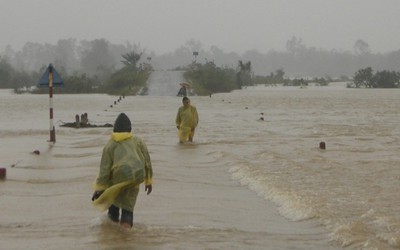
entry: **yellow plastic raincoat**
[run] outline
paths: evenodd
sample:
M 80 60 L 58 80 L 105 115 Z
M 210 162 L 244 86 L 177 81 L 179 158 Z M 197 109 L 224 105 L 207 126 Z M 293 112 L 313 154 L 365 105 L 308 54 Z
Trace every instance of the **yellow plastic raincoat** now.
M 109 208 L 112 204 L 118 207 L 129 211 L 133 211 L 139 191 L 139 185 L 144 181 L 146 186 L 152 184 L 152 174 L 153 176 L 151 161 L 146 144 L 138 137 L 129 132 L 114 132 L 108 142 L 103 149 L 99 173 L 93 185 L 94 191 L 105 191 L 92 203 L 97 207 L 103 211 Z
M 193 136 L 194 130 L 197 126 L 199 121 L 198 113 L 196 107 L 192 105 L 191 105 L 187 107 L 183 106 L 179 107 L 176 117 L 176 125 L 179 129 L 178 132 L 178 136 L 181 142 L 185 142 L 188 141 L 189 135 Z

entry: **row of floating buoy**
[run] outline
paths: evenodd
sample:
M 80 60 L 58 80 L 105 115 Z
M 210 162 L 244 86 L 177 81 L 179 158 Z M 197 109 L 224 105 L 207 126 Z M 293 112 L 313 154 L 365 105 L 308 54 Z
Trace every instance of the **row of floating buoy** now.
M 264 121 L 264 116 L 263 118 L 264 114 L 263 112 L 260 113 L 261 117 L 259 119 L 260 121 Z
M 121 95 L 123 96 L 119 96 L 119 98 L 115 101 L 113 101 L 115 102 L 108 107 L 113 108 L 113 106 L 117 105 L 117 103 L 121 101 L 121 100 L 125 98 L 125 95 Z M 106 109 L 105 111 L 107 111 Z
M 5 180 L 6 178 L 7 173 L 7 169 L 5 168 L 0 168 L 0 180 Z M 86 123 L 88 122 L 88 120 L 87 113 L 85 113 L 81 115 L 81 123 L 82 121 Z M 115 101 L 114 102 L 114 106 L 115 105 L 123 99 L 126 97 L 123 94 L 122 96 L 118 96 L 120 97 Z M 35 150 L 32 152 L 31 153 L 36 155 L 40 155 L 40 151 L 39 150 Z M 79 115 L 76 115 L 76 121 L 79 121 Z M 11 167 L 15 167 L 16 164 L 12 164 Z M 111 109 L 113 106 L 113 105 L 110 105 Z
M 5 168 L 0 168 L 0 180 L 5 180 L 6 178 L 7 169 Z M 35 150 L 32 152 L 30 153 L 33 154 L 40 155 L 40 151 L 39 150 Z M 18 162 L 11 165 L 11 167 L 15 167 L 20 161 L 18 161 Z
M 326 143 L 323 141 L 322 140 L 319 144 L 319 149 L 326 150 Z M 258 120 L 258 121 L 262 121 L 266 120 L 264 118 L 264 112 L 261 112 L 260 115 L 261 115 L 259 119 Z M 245 109 L 248 109 L 248 107 L 245 107 Z

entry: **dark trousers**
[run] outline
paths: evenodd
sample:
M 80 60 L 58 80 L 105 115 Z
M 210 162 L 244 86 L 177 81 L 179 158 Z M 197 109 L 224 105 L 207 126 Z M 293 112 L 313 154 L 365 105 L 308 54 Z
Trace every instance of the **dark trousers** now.
M 111 205 L 108 210 L 108 217 L 114 222 L 119 223 L 117 222 L 124 223 L 128 223 L 132 228 L 133 224 L 133 212 L 123 209 L 120 210 L 122 210 L 121 215 L 121 219 L 119 219 L 120 209 L 120 208 L 117 207 L 113 205 Z

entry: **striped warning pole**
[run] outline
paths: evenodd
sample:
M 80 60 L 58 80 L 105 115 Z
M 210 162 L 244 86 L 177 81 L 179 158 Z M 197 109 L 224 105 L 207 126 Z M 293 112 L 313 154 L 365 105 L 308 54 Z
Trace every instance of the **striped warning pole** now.
M 55 131 L 55 128 L 53 124 L 53 85 L 53 67 L 51 63 L 49 66 L 49 94 L 50 118 L 50 128 L 49 126 L 50 134 L 50 142 L 56 143 Z

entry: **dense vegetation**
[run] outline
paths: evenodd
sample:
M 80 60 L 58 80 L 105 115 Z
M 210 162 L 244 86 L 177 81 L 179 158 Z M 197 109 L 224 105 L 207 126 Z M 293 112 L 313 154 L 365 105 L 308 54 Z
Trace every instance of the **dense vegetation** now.
M 347 86 L 352 87 L 379 88 L 399 88 L 397 67 L 400 63 L 400 50 L 384 54 L 373 54 L 367 43 L 361 40 L 357 41 L 354 46 L 354 52 L 344 51 L 327 51 L 306 46 L 301 39 L 294 37 L 286 42 L 286 51 L 276 51 L 272 50 L 263 54 L 253 50 L 247 51 L 241 55 L 234 52 L 226 52 L 214 46 L 207 50 L 203 49 L 200 42 L 192 40 L 170 53 L 155 56 L 154 52 L 148 53 L 139 46 L 128 43 L 124 45 L 115 45 L 102 38 L 90 41 L 78 41 L 74 39 L 61 39 L 55 45 L 34 43 L 30 42 L 26 43 L 20 51 L 14 51 L 9 45 L 0 56 L 0 88 L 13 88 L 20 91 L 30 90 L 30 86 L 36 86 L 38 80 L 49 63 L 52 63 L 64 80 L 65 86 L 55 89 L 55 92 L 66 93 L 83 93 L 136 94 L 146 92 L 145 83 L 153 67 L 157 69 L 170 69 L 180 67 L 188 68 L 186 77 L 194 82 L 198 93 L 205 94 L 229 91 L 249 85 L 260 84 L 280 84 L 292 86 L 302 86 L 313 82 L 322 86 L 328 84 L 334 79 L 348 81 L 353 77 L 355 81 Z M 186 67 L 192 60 L 195 54 L 195 62 Z M 372 68 L 378 70 L 374 75 Z
M 355 74 L 352 83 L 348 84 L 348 87 L 363 88 L 400 88 L 400 72 L 383 70 L 384 71 L 378 71 L 374 74 L 371 66 L 363 69 L 358 70 Z
M 266 76 L 255 76 L 253 80 L 255 84 L 259 84 L 274 85 L 281 84 L 284 86 L 308 86 L 310 82 L 311 83 L 315 85 L 322 86 L 327 86 L 330 82 L 339 81 L 346 81 L 350 80 L 348 78 L 343 76 L 337 79 L 332 79 L 332 78 L 328 76 L 324 77 L 316 77 L 309 79 L 300 78 L 299 80 L 298 78 L 290 79 L 285 77 L 285 72 L 283 69 L 279 69 L 274 72 L 271 72 L 270 75 Z
M 66 94 L 75 93 L 94 93 L 98 92 L 97 88 L 95 87 L 95 83 L 94 79 L 91 78 L 84 74 L 80 75 L 75 75 L 63 77 L 62 78 L 64 85 L 60 86 L 56 86 L 53 88 L 53 92 L 56 93 L 62 93 Z M 42 87 L 38 88 L 35 88 L 28 92 L 39 94 L 45 94 L 49 92 L 48 88 L 46 87 Z M 15 92 L 20 92 L 23 90 L 19 89 L 15 89 Z
M 253 74 L 250 61 L 245 63 L 239 61 L 236 70 L 231 68 L 224 67 L 226 68 L 217 67 L 214 62 L 208 62 L 204 64 L 194 63 L 187 68 L 184 74 L 185 79 L 192 84 L 195 93 L 199 95 L 208 95 L 214 93 L 225 92 L 229 92 L 236 89 L 240 89 L 245 86 L 258 85 L 256 84 L 274 85 L 281 84 L 284 86 L 307 86 L 311 82 L 316 85 L 323 86 L 327 86 L 329 83 L 335 81 L 329 77 L 325 78 L 302 79 L 304 78 L 296 79 L 298 78 L 293 79 L 285 78 L 285 73 L 283 69 L 279 69 L 267 76 L 257 76 Z M 339 80 L 348 80 L 347 78 Z
M 39 72 L 34 72 L 28 73 L 24 71 L 18 71 L 12 67 L 10 63 L 4 58 L 0 56 L 0 88 L 13 88 L 17 89 L 22 87 L 25 86 L 32 86 L 31 82 L 33 78 L 37 82 L 40 77 L 41 76 Z
M 173 51 L 162 54 L 156 54 L 143 48 L 139 45 L 129 43 L 123 44 L 113 44 L 104 39 L 87 40 L 67 39 L 60 39 L 56 44 L 27 42 L 18 52 L 9 45 L 4 51 L 0 51 L 0 57 L 6 58 L 9 63 L 18 71 L 33 72 L 38 71 L 42 66 L 51 63 L 57 68 L 62 75 L 85 74 L 90 77 L 97 77 L 101 81 L 116 70 L 122 68 L 121 55 L 133 51 L 143 51 L 142 63 L 150 58 L 152 66 L 156 69 L 165 70 L 183 66 L 188 64 L 192 61 L 195 50 L 198 62 L 214 61 L 216 64 L 235 68 L 238 61 L 251 61 L 254 74 L 265 76 L 278 69 L 283 68 L 288 78 L 313 77 L 324 77 L 329 76 L 335 78 L 342 76 L 350 77 L 360 68 L 371 67 L 377 70 L 399 70 L 400 60 L 400 50 L 384 53 L 374 53 L 367 42 L 358 39 L 354 44 L 353 50 L 328 50 L 306 45 L 301 38 L 293 37 L 284 44 L 285 49 L 281 51 L 267 48 L 265 53 L 250 49 L 240 54 L 235 52 L 226 51 L 215 46 L 206 48 L 197 40 L 190 40 Z
M 110 78 L 101 89 L 105 90 L 103 92 L 116 95 L 133 95 L 140 94 L 140 92 L 145 86 L 148 78 L 151 72 L 150 70 L 143 69 L 139 69 L 134 65 L 126 65 L 125 67 L 113 74 L 112 74 Z
M 150 65 L 145 63 L 138 66 L 138 63 L 142 55 L 141 53 L 137 53 L 132 51 L 121 56 L 126 60 L 123 61 L 124 67 L 117 71 L 102 75 L 102 80 L 96 75 L 91 77 L 86 74 L 79 74 L 76 72 L 71 75 L 67 75 L 65 70 L 61 67 L 61 72 L 64 72 L 63 79 L 64 85 L 59 87 L 54 87 L 54 93 L 106 93 L 116 95 L 135 95 L 145 88 L 145 85 L 152 69 Z M 1 88 L 13 88 L 16 93 L 28 92 L 35 93 L 48 93 L 48 88 L 25 88 L 33 85 L 32 82 L 37 82 L 41 75 L 46 70 L 46 66 L 42 66 L 39 71 L 30 74 L 23 72 L 16 72 L 7 61 L 3 59 L 0 62 L 0 83 L 6 83 Z
M 14 52 L 9 46 L 5 51 L 3 55 L 0 55 L 0 88 L 13 88 L 17 92 L 24 92 L 47 93 L 49 89 L 43 88 L 37 89 L 33 89 L 49 64 L 51 62 L 63 80 L 65 86 L 53 88 L 55 93 L 104 93 L 120 95 L 125 95 L 136 94 L 143 88 L 152 69 L 149 63 L 151 57 L 147 57 L 148 62 L 142 61 L 142 54 L 134 51 L 141 51 L 140 47 L 132 45 L 128 43 L 124 46 L 111 44 L 104 39 L 98 39 L 91 41 L 82 41 L 78 44 L 75 39 L 61 40 L 55 45 L 32 43 L 27 43 L 20 52 Z
M 187 81 L 191 83 L 194 90 L 198 95 L 208 95 L 212 93 L 227 92 L 239 88 L 235 80 L 235 73 L 232 69 L 224 68 L 217 67 L 213 62 L 209 62 L 204 64 L 194 64 L 190 66 L 188 70 L 184 72 L 184 77 Z
M 237 70 L 226 68 L 217 67 L 214 62 L 208 62 L 204 64 L 194 63 L 185 71 L 184 76 L 186 80 L 192 84 L 195 92 L 199 95 L 207 95 L 220 92 L 227 92 L 247 86 L 260 84 L 271 85 L 281 84 L 284 86 L 307 86 L 311 83 L 320 86 L 327 86 L 330 82 L 339 81 L 350 81 L 350 79 L 343 76 L 337 79 L 333 79 L 329 77 L 317 77 L 310 79 L 299 78 L 290 79 L 285 77 L 285 73 L 283 69 L 279 69 L 267 76 L 255 76 L 252 71 L 251 66 L 251 62 L 244 63 L 239 60 Z M 384 71 L 377 71 L 374 75 L 372 68 L 368 67 L 367 68 L 358 70 L 355 74 L 352 81 L 348 83 L 348 87 L 363 88 L 400 88 L 400 72 L 382 70 Z
M 228 92 L 233 90 L 242 88 L 242 86 L 252 85 L 251 68 L 251 62 L 244 63 L 241 61 L 239 61 L 238 69 L 236 70 L 227 67 L 223 68 L 219 67 L 213 62 L 206 62 L 205 64 L 195 63 L 191 64 L 184 74 L 184 78 L 193 85 L 194 91 L 199 95 L 209 95 L 213 93 Z

